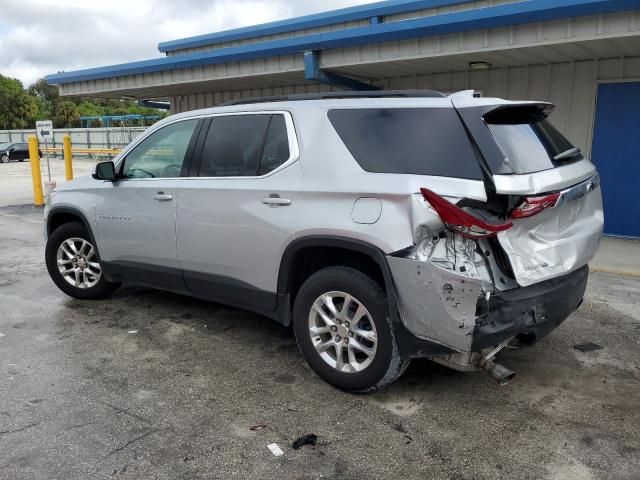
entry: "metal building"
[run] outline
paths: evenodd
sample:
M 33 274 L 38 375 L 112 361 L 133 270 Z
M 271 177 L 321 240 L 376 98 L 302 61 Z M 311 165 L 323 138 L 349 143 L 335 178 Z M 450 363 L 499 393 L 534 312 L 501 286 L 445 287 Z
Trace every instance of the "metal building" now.
M 58 85 L 62 95 L 125 97 L 147 100 L 168 100 L 174 112 L 207 107 L 232 99 L 340 89 L 404 89 L 425 88 L 451 92 L 473 88 L 483 96 L 550 101 L 558 105 L 551 121 L 595 161 L 603 177 L 608 234 L 640 237 L 640 203 L 634 193 L 636 182 L 640 181 L 640 0 L 391 0 L 240 29 L 159 43 L 159 50 L 166 56 L 137 62 L 50 75 L 47 82 Z

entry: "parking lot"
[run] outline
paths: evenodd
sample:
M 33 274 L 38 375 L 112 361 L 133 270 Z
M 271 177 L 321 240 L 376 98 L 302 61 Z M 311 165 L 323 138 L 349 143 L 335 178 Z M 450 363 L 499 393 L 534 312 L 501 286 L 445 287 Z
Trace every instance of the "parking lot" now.
M 44 241 L 42 210 L 24 204 L 30 201 L 28 163 L 0 166 L 0 479 L 102 478 L 240 478 L 363 479 L 367 478 L 520 479 L 640 479 L 640 242 L 607 239 L 594 263 L 585 304 L 548 338 L 530 349 L 501 353 L 501 363 L 519 374 L 511 384 L 501 389 L 485 374 L 460 374 L 423 360 L 415 360 L 402 378 L 388 389 L 370 395 L 349 395 L 336 390 L 313 375 L 299 354 L 291 331 L 257 315 L 211 303 L 134 286 L 123 287 L 108 301 L 84 302 L 65 297 L 49 279 L 43 260 Z M 311 433 L 318 435 L 318 444 L 294 450 L 289 445 L 299 437 Z M 603 349 L 580 353 L 574 344 L 595 342 Z M 276 458 L 266 446 L 276 442 L 285 452 Z M 92 162 L 82 162 L 76 171 L 87 173 Z M 53 168 L 60 179 L 61 161 Z

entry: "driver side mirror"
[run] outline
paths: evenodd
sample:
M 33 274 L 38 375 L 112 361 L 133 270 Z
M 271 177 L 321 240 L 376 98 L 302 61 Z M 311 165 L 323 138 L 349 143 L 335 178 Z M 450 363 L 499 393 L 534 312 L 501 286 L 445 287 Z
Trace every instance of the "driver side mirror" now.
M 99 180 L 109 181 L 112 182 L 116 181 L 117 177 L 114 163 L 111 161 L 104 161 L 106 162 L 101 162 L 96 165 L 95 172 L 92 177 Z

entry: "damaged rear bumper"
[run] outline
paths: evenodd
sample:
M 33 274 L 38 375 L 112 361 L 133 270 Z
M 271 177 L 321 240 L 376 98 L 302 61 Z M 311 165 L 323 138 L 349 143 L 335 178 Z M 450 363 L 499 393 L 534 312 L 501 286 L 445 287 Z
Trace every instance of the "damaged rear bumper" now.
M 405 328 L 419 340 L 424 342 L 424 348 L 418 348 L 419 341 L 404 350 L 400 344 L 401 353 L 407 357 L 429 357 L 435 355 L 443 355 L 444 351 L 465 353 L 483 351 L 515 336 L 523 343 L 531 344 L 547 335 L 565 320 L 582 302 L 588 278 L 588 265 L 566 275 L 530 286 L 501 291 L 491 289 L 484 278 L 469 278 L 454 271 L 445 270 L 431 263 L 413 259 L 388 256 L 388 262 L 395 286 L 400 318 Z M 444 347 L 437 352 L 428 346 Z

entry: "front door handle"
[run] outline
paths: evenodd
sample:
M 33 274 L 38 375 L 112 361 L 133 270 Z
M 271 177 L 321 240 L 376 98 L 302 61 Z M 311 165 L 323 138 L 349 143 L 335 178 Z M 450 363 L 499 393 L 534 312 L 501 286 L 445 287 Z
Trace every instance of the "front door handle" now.
M 157 194 L 153 196 L 153 199 L 160 202 L 168 202 L 173 200 L 173 196 L 171 195 L 166 194 L 163 192 L 158 192 Z
M 292 203 L 290 199 L 282 198 L 280 196 L 274 195 L 269 197 L 262 199 L 262 203 L 269 206 L 273 208 L 275 208 L 283 206 L 288 206 Z

